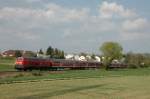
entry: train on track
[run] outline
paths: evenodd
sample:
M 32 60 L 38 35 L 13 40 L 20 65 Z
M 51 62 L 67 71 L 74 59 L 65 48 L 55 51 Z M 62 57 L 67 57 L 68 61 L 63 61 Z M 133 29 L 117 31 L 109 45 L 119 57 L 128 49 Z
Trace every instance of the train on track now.
M 23 71 L 36 69 L 43 70 L 58 70 L 73 69 L 97 69 L 102 67 L 102 63 L 101 62 L 85 61 L 78 61 L 72 60 L 58 59 L 42 58 L 30 58 L 20 57 L 16 59 L 15 65 L 15 69 L 20 70 L 25 70 Z

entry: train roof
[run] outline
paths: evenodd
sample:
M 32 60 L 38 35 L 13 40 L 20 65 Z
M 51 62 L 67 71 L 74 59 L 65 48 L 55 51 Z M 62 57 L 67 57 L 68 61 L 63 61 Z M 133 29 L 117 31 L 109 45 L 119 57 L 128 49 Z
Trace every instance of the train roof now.
M 20 58 L 24 59 L 37 60 L 49 60 L 63 62 L 61 61 L 72 62 L 87 62 L 96 63 L 100 63 L 102 62 L 90 61 L 85 61 L 73 60 L 59 59 L 50 58 L 46 58 L 34 57 L 18 57 L 18 60 Z

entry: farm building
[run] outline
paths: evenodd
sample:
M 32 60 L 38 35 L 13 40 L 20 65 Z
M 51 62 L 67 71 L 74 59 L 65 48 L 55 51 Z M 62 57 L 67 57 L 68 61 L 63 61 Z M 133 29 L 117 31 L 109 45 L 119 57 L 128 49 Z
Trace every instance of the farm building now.
M 31 51 L 17 50 L 8 50 L 6 51 L 5 51 L 1 53 L 2 57 L 15 57 L 16 51 L 20 51 L 22 55 L 22 56 L 26 57 L 30 56 L 34 55 L 32 56 L 37 55 L 35 53 Z

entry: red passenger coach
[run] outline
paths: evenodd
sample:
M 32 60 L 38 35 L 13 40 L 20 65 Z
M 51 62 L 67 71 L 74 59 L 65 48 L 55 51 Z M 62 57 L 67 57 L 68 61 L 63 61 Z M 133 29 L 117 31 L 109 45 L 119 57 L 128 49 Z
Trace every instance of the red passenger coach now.
M 25 70 L 40 69 L 56 70 L 69 69 L 83 69 L 96 68 L 100 68 L 102 65 L 103 64 L 99 62 L 79 61 L 72 60 L 58 59 L 51 59 L 35 58 L 28 58 L 20 57 L 16 59 L 15 68 L 15 69 L 20 70 Z
M 15 69 L 22 70 L 27 70 L 30 69 L 28 70 L 37 69 L 43 69 L 50 68 L 52 66 L 52 62 L 48 59 L 36 58 L 28 58 L 20 57 L 16 59 L 15 65 Z

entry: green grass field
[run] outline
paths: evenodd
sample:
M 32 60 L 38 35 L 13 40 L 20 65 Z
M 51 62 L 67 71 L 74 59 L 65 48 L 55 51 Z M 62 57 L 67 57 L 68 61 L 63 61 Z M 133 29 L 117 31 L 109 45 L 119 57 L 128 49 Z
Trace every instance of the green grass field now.
M 63 80 L 45 81 L 20 83 L 6 84 L 0 85 L 0 98 L 3 99 L 149 99 L 150 97 L 150 85 L 149 87 L 150 81 L 150 76 L 122 76 L 120 77 L 111 77 L 97 78 L 79 79 Z
M 55 73 L 46 71 L 44 71 L 20 72 L 16 74 L 11 74 L 3 76 L 5 77 L 0 77 L 0 99 L 150 99 L 150 68 L 141 68 L 137 69 L 133 69 L 113 70 L 107 71 L 103 69 L 97 70 L 85 70 L 63 71 Z M 14 60 L 7 60 L 3 59 L 5 60 L 0 60 L 0 71 L 14 70 L 13 67 Z
M 14 70 L 14 68 L 15 58 L 0 58 L 0 71 L 7 71 Z
M 74 79 L 91 78 L 99 78 L 112 77 L 116 77 L 133 76 L 150 76 L 150 68 L 143 68 L 139 69 L 129 69 L 119 70 L 115 70 L 107 71 L 103 69 L 97 70 L 79 70 L 63 71 L 55 73 L 53 73 L 46 71 L 40 71 L 24 72 L 18 72 L 15 74 L 14 75 L 10 74 L 8 76 L 0 78 L 0 84 L 7 83 L 19 82 L 26 81 L 34 81 L 45 80 L 49 80 L 66 79 Z

